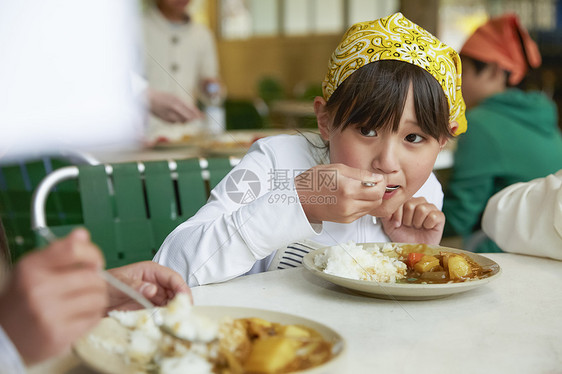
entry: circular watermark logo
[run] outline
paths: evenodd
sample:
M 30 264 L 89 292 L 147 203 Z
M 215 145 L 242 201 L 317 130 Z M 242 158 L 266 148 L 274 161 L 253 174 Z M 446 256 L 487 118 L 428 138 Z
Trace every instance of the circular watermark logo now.
M 226 181 L 226 190 L 227 194 L 232 201 L 239 204 L 248 204 L 255 200 L 258 196 L 261 188 L 258 176 L 252 171 L 245 169 L 241 169 L 235 171 L 229 175 Z

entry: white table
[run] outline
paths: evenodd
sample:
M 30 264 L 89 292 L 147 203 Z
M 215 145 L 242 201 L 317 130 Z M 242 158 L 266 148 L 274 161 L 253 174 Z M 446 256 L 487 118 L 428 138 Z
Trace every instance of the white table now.
M 478 289 L 441 299 L 425 301 L 392 301 L 358 296 L 313 275 L 303 268 L 270 272 L 238 278 L 225 283 L 197 287 L 192 290 L 197 305 L 215 305 L 244 306 L 281 311 L 313 319 L 330 326 L 343 335 L 348 343 L 347 373 L 562 373 L 562 262 L 553 260 L 510 254 L 486 254 L 503 268 L 499 278 Z
M 498 262 L 503 271 L 499 278 L 478 289 L 441 299 L 425 301 L 392 301 L 358 296 L 313 275 L 303 268 L 270 272 L 238 278 L 225 283 L 192 288 L 195 303 L 199 305 L 243 306 L 281 311 L 313 319 L 330 326 L 342 334 L 347 341 L 347 370 L 339 374 L 384 373 L 460 373 L 562 373 L 562 262 L 553 260 L 510 254 L 487 254 L 486 256 Z M 72 355 L 67 354 L 53 359 L 31 369 L 30 374 L 92 373 Z

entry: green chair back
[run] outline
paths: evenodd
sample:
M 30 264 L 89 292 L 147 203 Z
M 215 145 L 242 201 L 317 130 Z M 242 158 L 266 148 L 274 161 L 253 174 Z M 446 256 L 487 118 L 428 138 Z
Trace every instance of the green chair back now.
M 171 169 L 168 161 L 152 161 L 141 164 L 136 162 L 111 164 L 112 173 L 108 174 L 105 165 L 84 165 L 79 167 L 78 181 L 83 217 L 82 225 L 90 231 L 92 241 L 97 244 L 104 253 L 107 269 L 140 261 L 151 260 L 167 236 L 173 229 L 193 215 L 206 203 L 209 195 L 209 188 L 213 188 L 231 169 L 229 159 L 208 159 L 208 170 L 203 170 L 199 159 L 175 160 L 175 168 Z M 56 235 L 65 235 L 78 225 L 49 226 Z M 209 174 L 209 179 L 202 178 L 204 174 Z
M 232 168 L 229 158 L 208 158 L 207 160 L 208 164 L 207 169 L 209 173 L 209 191 L 216 187 L 217 184 L 229 173 Z
M 158 248 L 168 234 L 179 224 L 195 214 L 206 202 L 208 195 L 206 182 L 202 177 L 202 170 L 198 159 L 177 160 L 177 178 L 172 178 L 170 172 L 166 172 L 164 162 L 145 163 L 145 180 L 147 193 L 149 212 L 154 229 L 156 243 L 158 243 Z
M 48 157 L 44 158 L 13 163 L 0 166 L 0 216 L 5 228 L 8 245 L 10 250 L 13 263 L 25 253 L 35 247 L 36 241 L 30 225 L 31 203 L 33 192 L 43 178 L 52 171 L 72 163 L 66 160 Z M 46 214 L 47 222 L 51 225 L 71 225 L 82 221 L 82 214 L 77 181 L 64 181 L 50 195 L 46 205 Z

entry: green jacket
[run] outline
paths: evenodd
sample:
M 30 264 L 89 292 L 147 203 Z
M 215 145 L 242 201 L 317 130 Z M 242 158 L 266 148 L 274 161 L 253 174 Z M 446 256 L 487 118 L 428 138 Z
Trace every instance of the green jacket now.
M 443 210 L 446 216 L 445 235 L 461 235 L 466 241 L 471 234 L 480 229 L 481 217 L 489 198 L 501 189 L 518 182 L 524 182 L 556 172 L 562 168 L 562 137 L 557 121 L 557 110 L 555 104 L 541 92 L 526 92 L 516 89 L 510 89 L 504 92 L 490 97 L 467 113 L 468 131 L 459 137 L 452 174 L 446 187 Z M 489 240 L 478 247 L 477 252 L 496 252 L 501 251 L 494 243 Z

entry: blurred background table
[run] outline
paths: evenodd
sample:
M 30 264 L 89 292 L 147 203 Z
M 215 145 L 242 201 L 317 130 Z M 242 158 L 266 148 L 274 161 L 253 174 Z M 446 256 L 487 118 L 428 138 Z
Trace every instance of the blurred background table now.
M 297 134 L 302 129 L 290 128 L 287 129 L 258 129 L 238 130 L 228 131 L 218 135 L 204 137 L 192 141 L 162 142 L 152 145 L 139 145 L 138 147 L 120 148 L 111 148 L 103 149 L 91 153 L 93 157 L 102 163 L 116 162 L 145 161 L 173 159 L 182 159 L 194 157 L 242 157 L 247 151 L 255 140 L 269 136 L 284 134 Z
M 271 102 L 271 115 L 274 116 L 278 115 L 283 118 L 282 122 L 284 127 L 289 128 L 301 127 L 303 120 L 312 119 L 315 121 L 315 115 L 313 101 L 293 100 L 276 100 Z
M 90 154 L 101 163 L 107 163 L 137 161 L 147 161 L 173 159 L 182 159 L 194 157 L 243 157 L 253 142 L 259 138 L 282 134 L 296 134 L 300 132 L 318 132 L 317 130 L 304 128 L 289 128 L 280 129 L 233 130 L 207 139 L 191 142 L 171 142 L 158 144 L 150 146 L 143 146 L 124 148 L 106 148 Z M 439 171 L 452 168 L 453 162 L 453 157 L 456 144 L 454 139 L 438 154 L 434 170 Z

